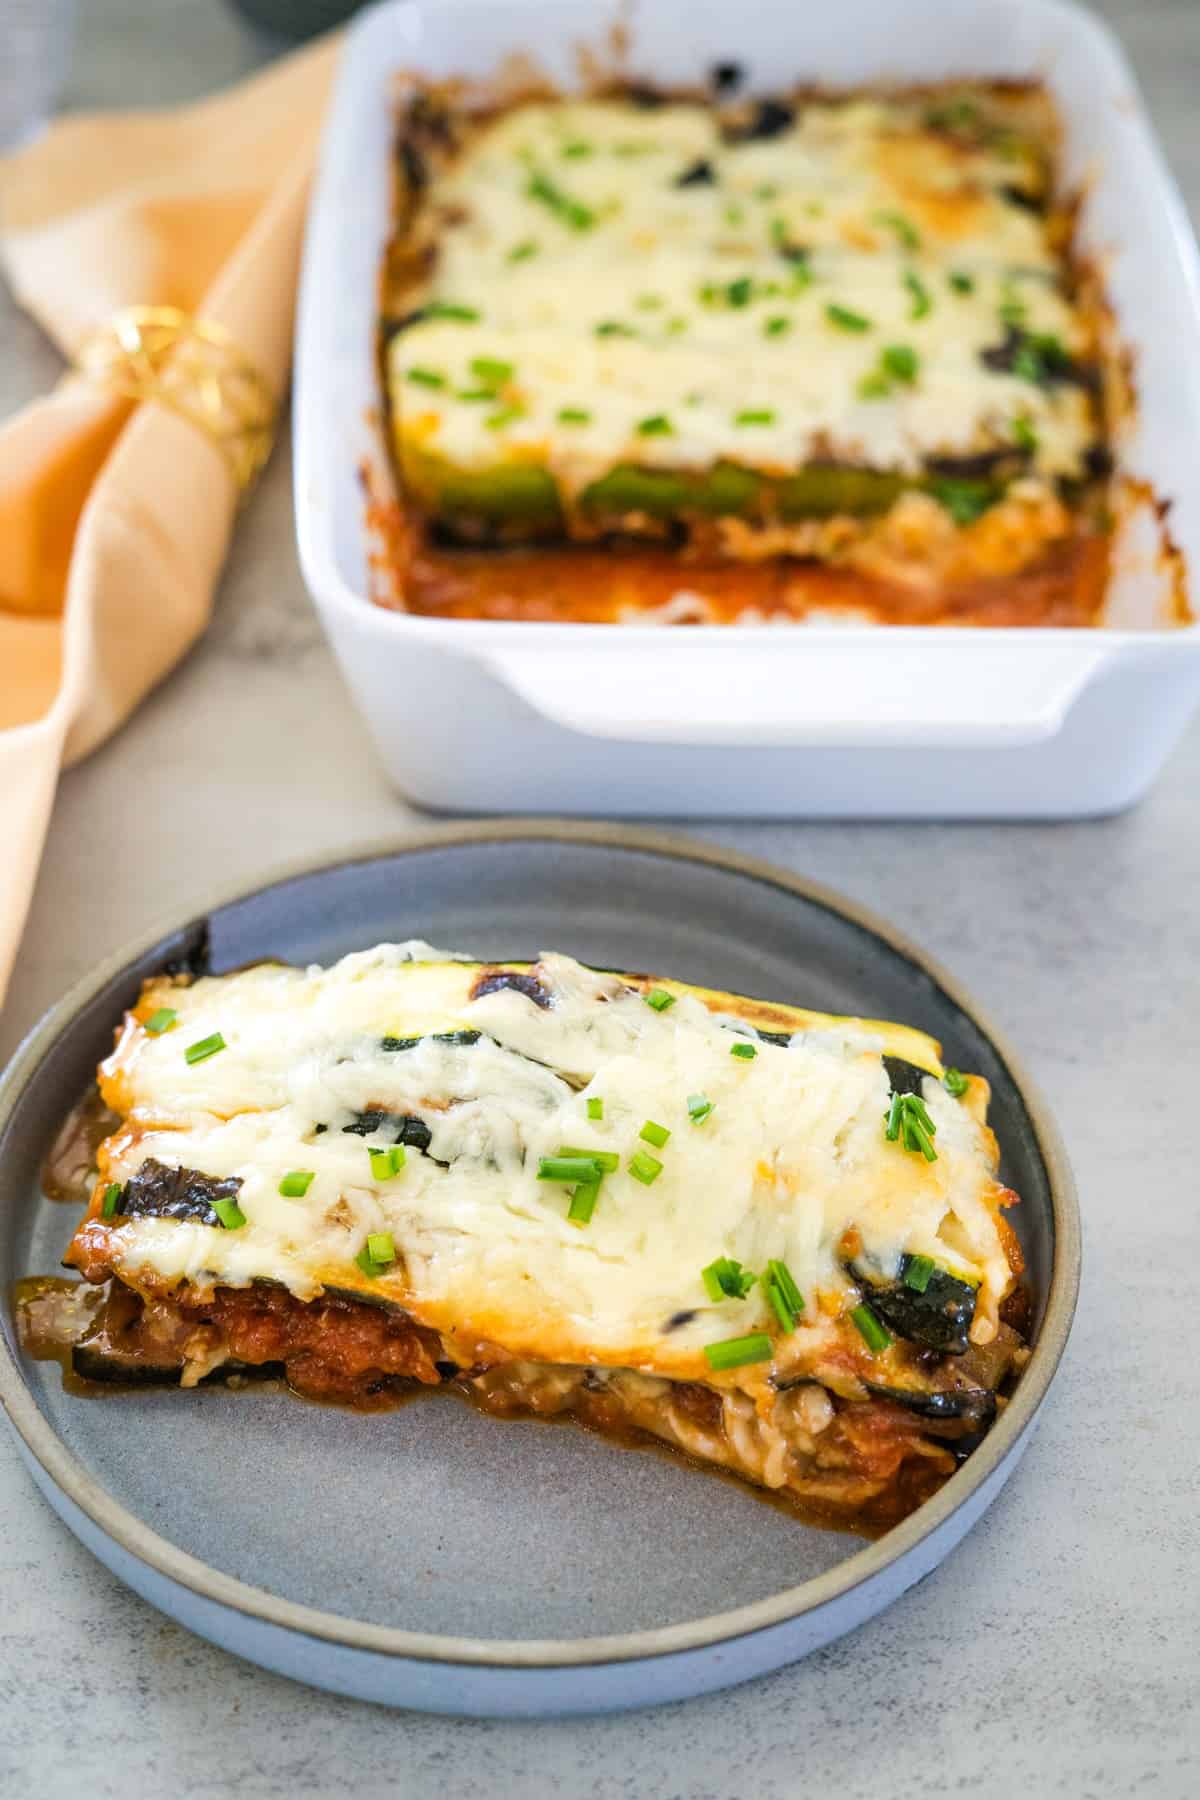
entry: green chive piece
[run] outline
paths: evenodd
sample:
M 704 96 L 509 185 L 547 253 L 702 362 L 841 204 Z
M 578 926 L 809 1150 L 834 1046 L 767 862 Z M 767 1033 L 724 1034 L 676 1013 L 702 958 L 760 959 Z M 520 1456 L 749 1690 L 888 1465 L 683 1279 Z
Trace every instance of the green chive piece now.
M 964 479 L 942 478 L 930 483 L 930 493 L 948 511 L 957 525 L 968 525 L 978 519 L 994 502 L 995 494 L 987 483 Z
M 772 1259 L 768 1261 L 765 1279 L 769 1299 L 786 1332 L 793 1330 L 797 1319 L 805 1309 L 804 1299 L 792 1274 L 785 1262 L 780 1259 Z
M 373 1262 L 383 1265 L 396 1261 L 396 1252 L 392 1233 L 369 1233 L 366 1242 L 367 1253 Z
M 687 1110 L 692 1123 L 698 1125 L 708 1118 L 714 1109 L 714 1103 L 701 1092 L 687 1096 Z
M 675 1003 L 676 997 L 665 990 L 660 988 L 650 990 L 644 997 L 645 1003 L 657 1012 L 663 1012 Z
M 188 1046 L 185 1050 L 185 1060 L 188 1065 L 196 1064 L 227 1048 L 223 1035 L 218 1031 Z
M 667 335 L 674 336 L 683 334 L 688 328 L 688 322 L 686 317 L 676 315 L 667 320 L 664 325 L 664 330 Z
M 223 1229 L 233 1230 L 245 1226 L 247 1222 L 245 1215 L 233 1199 L 217 1199 L 213 1204 L 213 1209 Z
M 891 1099 L 888 1111 L 885 1117 L 885 1135 L 888 1141 L 895 1141 L 899 1138 L 902 1119 L 902 1102 L 903 1096 L 899 1093 L 893 1093 Z
M 842 330 L 858 333 L 862 333 L 871 329 L 871 322 L 867 317 L 837 303 L 830 302 L 825 306 L 825 314 L 828 322 Z
M 619 1156 L 617 1152 L 565 1145 L 559 1147 L 558 1158 L 586 1159 L 597 1164 L 600 1172 L 615 1172 L 619 1167 Z
M 497 398 L 496 389 L 489 387 L 459 390 L 454 397 L 463 402 L 493 404 Z
M 522 240 L 513 246 L 507 253 L 506 261 L 512 265 L 529 259 L 536 255 L 539 247 L 535 240 Z
M 518 406 L 508 406 L 501 409 L 489 416 L 484 422 L 485 426 L 491 430 L 498 430 L 525 416 L 524 409 Z
M 590 1153 L 570 1156 L 545 1156 L 539 1158 L 537 1179 L 571 1184 L 598 1181 L 604 1171 L 597 1157 Z
M 391 1179 L 404 1168 L 406 1160 L 405 1146 L 397 1144 L 387 1148 L 370 1148 L 368 1152 L 372 1176 L 379 1181 L 386 1181 Z
M 906 1257 L 903 1275 L 904 1285 L 915 1292 L 924 1293 L 936 1266 L 933 1259 L 924 1255 L 911 1255 Z
M 436 371 L 423 367 L 412 367 L 406 371 L 405 378 L 408 382 L 434 389 L 440 389 L 445 387 L 446 381 L 445 377 Z
M 893 1340 L 868 1304 L 862 1303 L 851 1310 L 850 1317 L 872 1353 L 877 1354 L 889 1348 Z
M 701 1280 L 710 1299 L 718 1304 L 726 1298 L 743 1299 L 751 1292 L 757 1278 L 737 1260 L 722 1256 L 717 1258 L 701 1271 Z
M 900 1140 L 906 1150 L 922 1154 L 929 1163 L 938 1159 L 932 1141 L 936 1135 L 937 1127 L 920 1096 L 907 1093 L 893 1094 L 885 1117 L 885 1137 L 890 1141 Z
M 749 304 L 753 295 L 753 280 L 747 276 L 737 278 L 725 286 L 725 296 L 729 305 L 734 308 L 741 308 Z
M 859 381 L 856 390 L 859 398 L 865 400 L 875 400 L 889 397 L 892 392 L 892 383 L 882 370 L 876 369 L 867 372 Z
M 592 416 L 591 412 L 586 409 L 569 406 L 559 408 L 557 415 L 557 421 L 563 424 L 574 424 L 583 425 L 591 422 Z
M 550 177 L 539 171 L 533 171 L 530 176 L 525 190 L 528 197 L 542 203 L 569 228 L 576 231 L 586 231 L 596 223 L 596 215 L 592 209 L 568 196 Z
M 919 369 L 919 358 L 917 352 L 909 346 L 901 344 L 894 344 L 883 347 L 880 357 L 881 368 L 893 379 L 909 384 L 915 382 Z
M 426 304 L 421 310 L 426 318 L 437 318 L 462 322 L 477 322 L 480 317 L 479 309 L 463 304 L 439 300 L 435 300 Z
M 111 1218 L 116 1214 L 122 1191 L 120 1184 L 110 1183 L 105 1187 L 101 1208 L 101 1217 L 106 1220 Z
M 604 1103 L 603 1098 L 594 1096 L 587 1098 L 586 1109 L 588 1119 L 594 1121 L 601 1121 L 604 1116 Z
M 903 214 L 897 211 L 880 210 L 874 214 L 875 222 L 886 227 L 892 231 L 903 248 L 913 251 L 919 250 L 921 243 L 920 234 L 911 221 Z
M 957 293 L 965 295 L 973 292 L 975 285 L 974 278 L 968 273 L 964 271 L 951 271 L 948 277 L 950 288 Z
M 629 1171 L 638 1181 L 647 1186 L 652 1185 L 661 1173 L 663 1168 L 663 1162 L 643 1151 L 638 1151 L 630 1159 L 628 1166 Z
M 594 327 L 594 334 L 599 337 L 621 336 L 628 337 L 636 337 L 636 332 L 632 327 L 619 321 L 608 320 L 597 323 Z
M 768 337 L 774 337 L 786 334 L 791 328 L 791 320 L 785 316 L 775 315 L 766 320 L 763 327 L 763 334 Z
M 760 1332 L 720 1341 L 704 1346 L 704 1353 L 711 1369 L 715 1371 L 727 1370 L 746 1365 L 769 1360 L 773 1354 L 771 1339 L 765 1332 Z
M 640 1139 L 658 1148 L 664 1147 L 672 1135 L 670 1129 L 652 1120 L 646 1120 L 639 1133 Z
M 1039 445 L 1039 439 L 1031 421 L 1027 414 L 1019 414 L 1013 418 L 1011 426 L 1013 440 L 1017 447 L 1029 454 L 1035 454 Z
M 571 159 L 582 159 L 593 155 L 593 146 L 585 141 L 573 141 L 563 145 L 561 151 L 563 157 Z
M 736 427 L 755 426 L 769 426 L 774 424 L 776 420 L 776 413 L 769 409 L 746 409 L 735 414 L 734 423 Z
M 968 1079 L 957 1068 L 947 1067 L 944 1072 L 942 1079 L 942 1083 L 947 1092 L 956 1098 L 961 1098 L 967 1091 L 970 1084 Z
M 572 1194 L 567 1214 L 568 1221 L 578 1226 L 582 1226 L 589 1223 L 594 1211 L 600 1188 L 598 1180 L 577 1185 Z
M 293 1170 L 284 1174 L 279 1184 L 278 1192 L 284 1197 L 297 1198 L 305 1196 L 315 1177 L 315 1171 L 307 1170 Z
M 915 271 L 909 270 L 904 273 L 904 283 L 912 298 L 909 316 L 914 321 L 924 318 L 932 309 L 932 300 L 927 288 Z
M 471 360 L 470 369 L 480 380 L 494 386 L 499 386 L 511 379 L 514 371 L 513 364 L 507 361 L 485 357 L 476 357 Z
M 910 1116 L 905 1123 L 905 1139 L 907 1148 L 920 1151 L 926 1161 L 931 1163 L 937 1160 L 937 1153 L 933 1145 L 930 1130 L 917 1119 Z
M 1021 325 L 1027 316 L 1027 306 L 1010 277 L 1002 283 L 1001 294 L 998 311 L 1001 321 L 1008 325 Z
M 667 416 L 662 414 L 656 414 L 644 418 L 637 423 L 636 430 L 639 436 L 662 436 L 674 434 L 674 428 Z
M 745 1040 L 740 1040 L 731 1046 L 730 1054 L 738 1059 L 749 1060 L 754 1059 L 757 1054 L 757 1046 Z
M 178 1015 L 175 1009 L 163 1007 L 154 1011 L 144 1022 L 144 1029 L 149 1033 L 156 1036 L 165 1033 L 176 1023 Z
M 377 1279 L 384 1271 L 383 1265 L 378 1264 L 373 1260 L 365 1243 L 355 1259 L 356 1266 L 370 1279 Z

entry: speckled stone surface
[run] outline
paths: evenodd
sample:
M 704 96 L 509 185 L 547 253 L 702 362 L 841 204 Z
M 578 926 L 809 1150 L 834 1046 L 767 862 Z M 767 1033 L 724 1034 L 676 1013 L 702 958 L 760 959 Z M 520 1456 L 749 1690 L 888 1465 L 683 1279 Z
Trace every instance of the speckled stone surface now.
M 187 1635 L 119 1586 L 67 1533 L 34 1491 L 5 1433 L 0 1444 L 0 1792 L 38 1800 L 171 1793 L 194 1799 L 341 1795 L 480 1800 L 485 1796 L 708 1797 L 875 1796 L 1193 1796 L 1200 1791 L 1200 1438 L 1193 1352 L 1200 1225 L 1193 1142 L 1200 1043 L 1200 725 L 1140 810 L 1110 822 L 1054 827 L 727 826 L 700 832 L 842 888 L 936 951 L 1010 1033 L 1055 1104 L 1079 1176 L 1087 1249 L 1082 1303 L 1064 1370 L 1025 1462 L 990 1514 L 942 1568 L 874 1623 L 790 1671 L 711 1699 L 612 1719 L 547 1724 L 461 1723 L 381 1710 L 315 1693 L 246 1666 Z M 252 881 L 270 861 L 402 830 L 414 815 L 385 785 L 317 629 L 294 564 L 286 447 L 241 524 L 214 631 L 117 741 L 64 779 L 28 935 L 0 1034 L 5 1053 L 44 1007 L 96 959 L 219 882 Z M 253 65 L 264 49 L 216 0 L 89 0 L 69 100 L 92 104 L 164 101 L 203 91 Z M 1185 0 L 1106 0 L 1142 78 L 1185 195 L 1200 203 L 1200 9 Z M 0 298 L 0 412 L 48 384 L 57 364 L 35 329 Z M 135 817 L 138 861 L 112 848 Z

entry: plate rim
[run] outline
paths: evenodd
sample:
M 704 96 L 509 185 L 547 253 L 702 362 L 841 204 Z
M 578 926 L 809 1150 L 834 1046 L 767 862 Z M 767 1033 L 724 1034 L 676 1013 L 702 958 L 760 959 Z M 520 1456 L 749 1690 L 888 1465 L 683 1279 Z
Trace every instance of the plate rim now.
M 1048 1181 L 1055 1247 L 1040 1334 L 1013 1398 L 980 1446 L 940 1490 L 900 1524 L 821 1574 L 750 1604 L 678 1623 L 625 1633 L 567 1638 L 491 1639 L 432 1633 L 372 1623 L 294 1602 L 220 1571 L 164 1538 L 113 1497 L 70 1452 L 36 1401 L 6 1338 L 0 1333 L 0 1402 L 28 1452 L 48 1478 L 102 1533 L 153 1572 L 204 1600 L 281 1630 L 348 1649 L 403 1660 L 473 1668 L 547 1670 L 631 1662 L 711 1649 L 818 1613 L 903 1561 L 936 1533 L 986 1483 L 1030 1428 L 1061 1361 L 1077 1303 L 1081 1262 L 1081 1225 L 1075 1181 L 1060 1133 L 1042 1093 L 1001 1029 L 939 961 L 874 912 L 831 888 L 771 862 L 679 833 L 599 822 L 519 817 L 433 825 L 279 863 L 253 883 L 227 884 L 182 916 L 175 914 L 100 961 L 43 1014 L 21 1041 L 0 1078 L 0 1135 L 5 1129 L 31 1075 L 76 1016 L 105 984 L 159 942 L 219 910 L 299 878 L 388 857 L 441 848 L 536 839 L 640 852 L 697 863 L 772 885 L 824 908 L 877 937 L 922 972 L 982 1031 L 1003 1063 L 1024 1104 Z

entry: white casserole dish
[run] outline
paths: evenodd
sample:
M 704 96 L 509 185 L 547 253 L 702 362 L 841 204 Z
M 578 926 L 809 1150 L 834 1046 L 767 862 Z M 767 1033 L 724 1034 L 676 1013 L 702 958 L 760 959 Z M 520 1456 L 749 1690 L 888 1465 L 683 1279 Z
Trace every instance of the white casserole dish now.
M 666 85 L 700 81 L 716 61 L 739 60 L 754 91 L 810 81 L 836 86 L 981 77 L 1045 78 L 1066 122 L 1065 181 L 1086 189 L 1079 234 L 1084 253 L 1102 260 L 1123 341 L 1134 353 L 1138 416 L 1117 451 L 1118 469 L 1171 502 L 1170 531 L 1189 568 L 1200 568 L 1200 497 L 1187 477 L 1200 435 L 1200 256 L 1122 53 L 1103 25 L 1064 0 L 908 0 L 900 17 L 892 0 L 842 0 L 833 10 L 742 0 L 735 13 L 715 0 L 637 0 L 631 10 L 609 0 L 389 0 L 360 16 L 347 41 L 311 208 L 298 321 L 294 415 L 296 512 L 302 567 L 324 625 L 392 779 L 417 803 L 448 810 L 747 816 L 1072 816 L 1109 812 L 1137 800 L 1157 773 L 1200 699 L 1200 627 L 1162 628 L 1167 589 L 1147 508 L 1122 531 L 1105 627 L 1092 630 L 972 629 L 815 625 L 775 628 L 554 625 L 434 619 L 373 605 L 361 466 L 382 474 L 375 345 L 379 261 L 390 226 L 391 77 L 398 68 L 485 76 L 513 54 L 530 53 L 564 87 L 575 81 L 577 48 L 607 49 L 615 24 L 628 26 L 628 71 Z

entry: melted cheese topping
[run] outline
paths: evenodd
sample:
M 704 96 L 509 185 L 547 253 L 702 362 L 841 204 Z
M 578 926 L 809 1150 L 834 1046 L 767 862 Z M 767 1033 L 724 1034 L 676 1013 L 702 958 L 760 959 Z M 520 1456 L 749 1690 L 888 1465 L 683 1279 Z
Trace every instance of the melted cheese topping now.
M 937 1161 L 928 1163 L 883 1135 L 890 1087 L 879 1037 L 857 1020 L 800 1030 L 786 1047 L 760 1041 L 751 1060 L 731 1055 L 735 1029 L 686 990 L 661 1013 L 621 979 L 551 955 L 535 967 L 549 1005 L 510 989 L 470 998 L 477 968 L 411 961 L 411 946 L 383 946 L 322 970 L 265 966 L 183 987 L 151 983 L 101 1075 L 104 1097 L 126 1115 L 125 1128 L 101 1149 L 102 1184 L 128 1181 L 147 1158 L 242 1181 L 238 1202 L 247 1224 L 233 1230 L 170 1218 L 120 1217 L 107 1235 L 117 1271 L 232 1285 L 274 1279 L 305 1299 L 328 1287 L 386 1295 L 430 1327 L 538 1361 L 607 1364 L 708 1379 L 705 1343 L 776 1326 L 759 1285 L 743 1300 L 710 1301 L 700 1271 L 721 1255 L 761 1272 L 770 1257 L 785 1260 L 806 1300 L 791 1349 L 828 1342 L 831 1317 L 858 1299 L 844 1267 L 843 1233 L 858 1231 L 857 1261 L 892 1277 L 904 1252 L 933 1256 L 941 1266 L 980 1285 L 980 1315 L 993 1311 L 1011 1278 L 996 1223 L 995 1143 L 985 1126 L 931 1076 L 924 1097 L 937 1127 Z M 588 1225 L 568 1222 L 568 1189 L 537 1177 L 539 1160 L 567 1147 L 616 1153 Z M 374 1178 L 369 1149 L 394 1142 L 401 1114 L 425 1121 L 431 1141 L 388 1180 Z M 398 1261 L 375 1281 L 355 1265 L 370 1233 L 393 1236 Z M 470 1045 L 423 1035 L 411 1048 L 384 1048 L 385 1038 L 454 1030 L 481 1033 Z M 649 1187 L 629 1171 L 638 1150 L 653 1153 L 663 1170 Z M 185 1048 L 218 1031 L 227 1048 L 190 1065 Z M 282 1196 L 280 1180 L 293 1169 L 314 1174 L 303 1197 Z M 155 1037 L 139 1022 L 167 1004 L 178 1022 Z M 391 1115 L 365 1137 L 346 1129 L 372 1110 Z M 689 1118 L 688 1097 L 700 1093 L 714 1104 L 701 1125 Z M 671 1132 L 661 1149 L 639 1137 L 647 1119 Z M 588 1119 L 590 1097 L 603 1100 L 603 1120 Z
M 433 273 L 404 299 L 407 310 L 433 302 L 451 311 L 410 324 L 389 346 L 389 385 L 400 444 L 478 473 L 509 457 L 546 466 L 569 498 L 619 464 L 702 470 L 724 459 L 770 475 L 833 459 L 916 475 L 932 456 L 964 456 L 1037 440 L 1029 467 L 1043 477 L 1078 475 L 1096 429 L 1085 391 L 988 366 L 980 354 L 1002 344 L 1010 322 L 1086 355 L 1089 337 L 1063 289 L 1063 265 L 1044 216 L 1012 196 L 1034 191 L 1028 151 L 962 144 L 924 126 L 912 102 L 806 102 L 791 127 L 762 141 L 726 142 L 716 110 L 692 103 L 642 110 L 624 101 L 566 100 L 516 107 L 475 130 L 454 162 L 436 172 L 412 228 L 413 265 L 427 255 Z M 915 378 L 881 378 L 881 355 L 896 346 L 915 355 Z M 849 310 L 865 328 L 840 326 L 829 308 Z M 712 178 L 681 186 L 679 177 L 698 168 Z

